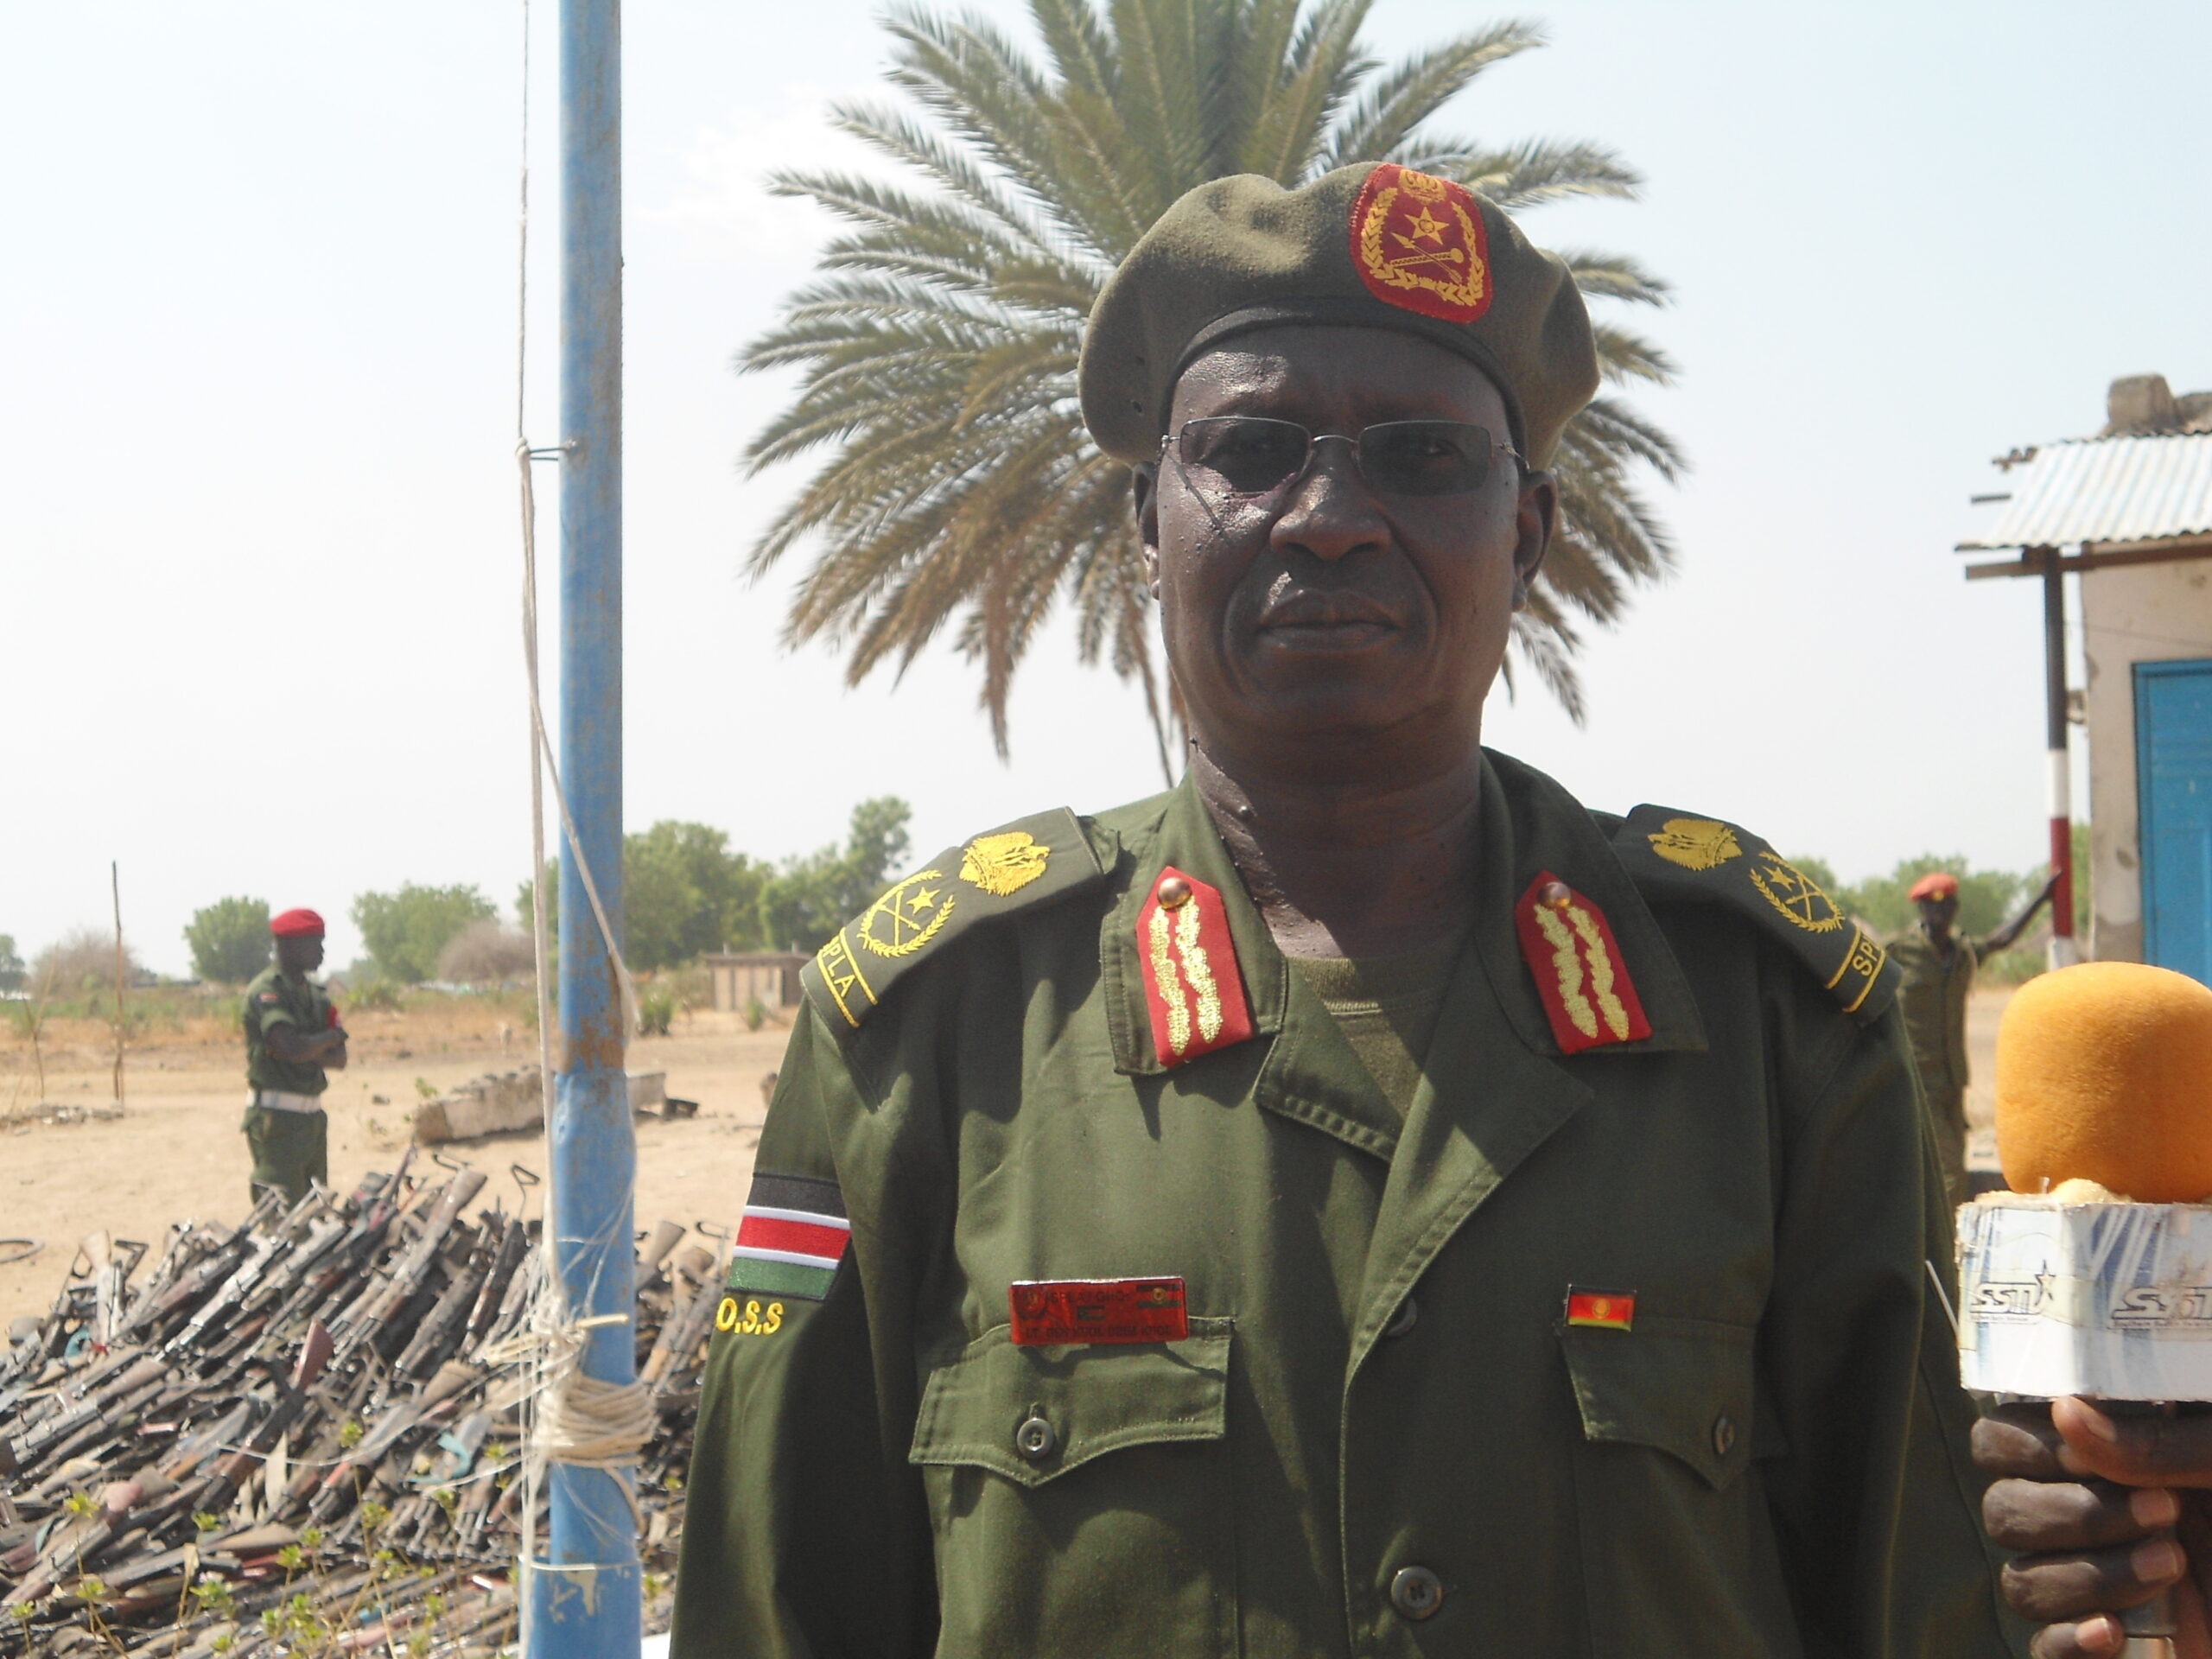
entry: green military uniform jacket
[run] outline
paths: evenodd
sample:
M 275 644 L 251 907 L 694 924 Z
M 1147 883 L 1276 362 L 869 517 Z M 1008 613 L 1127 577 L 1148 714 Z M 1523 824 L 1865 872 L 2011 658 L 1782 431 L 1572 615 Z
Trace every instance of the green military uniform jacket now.
M 1946 962 L 1923 925 L 1915 925 L 1893 938 L 1888 946 L 1902 976 L 1897 1001 L 1922 1089 L 1949 1202 L 1955 1205 L 1967 1198 L 1968 1127 L 1964 1106 L 1970 1072 L 1966 1030 L 1969 997 L 1980 963 L 1991 953 L 1987 942 L 1954 933 L 1952 955 Z
M 994 899 L 986 836 L 897 889 L 823 950 L 764 1132 L 741 1238 L 850 1236 L 831 1271 L 771 1249 L 734 1262 L 701 1404 L 677 1593 L 677 1659 L 796 1659 L 796 1656 L 1616 1656 L 1622 1659 L 1945 1659 L 2021 1651 L 1997 1604 L 1951 1337 L 1927 1287 L 1951 1248 L 1881 952 L 1753 839 L 1707 820 L 1595 817 L 1541 773 L 1491 754 L 1483 787 L 1478 900 L 1413 1107 L 1402 1122 L 1273 942 L 1191 787 L 1090 820 L 1052 814 L 1014 827 L 1051 849 L 1045 877 Z M 1166 865 L 1221 890 L 1255 1034 L 1165 1067 L 1143 1001 L 1139 911 Z M 1549 874 L 1604 912 L 1650 1034 L 1563 1056 L 1515 930 L 1516 901 Z M 1008 1340 L 1012 1282 L 1178 1274 L 1186 1282 L 1190 1335 L 1180 1341 L 1038 1348 Z M 1571 1287 L 1632 1298 L 1628 1329 L 1568 1325 Z M 967 913 L 927 928 L 948 893 Z
M 276 1026 L 289 1025 L 309 1036 L 325 1031 L 330 1026 L 333 1004 L 323 985 L 305 976 L 289 976 L 271 963 L 245 988 L 242 1017 L 248 1056 L 248 1078 L 251 1088 L 308 1096 L 322 1095 L 327 1085 L 327 1070 L 317 1063 L 285 1061 L 269 1050 L 266 1036 Z
M 1920 1078 L 1931 1096 L 1961 1094 L 1969 1082 L 1969 1060 L 1966 1040 L 1967 1007 L 1979 965 L 1989 955 L 1988 943 L 1954 932 L 1952 955 L 1947 963 L 1923 926 L 1914 925 L 1891 940 L 1888 947 L 1903 976 L 1897 999 Z

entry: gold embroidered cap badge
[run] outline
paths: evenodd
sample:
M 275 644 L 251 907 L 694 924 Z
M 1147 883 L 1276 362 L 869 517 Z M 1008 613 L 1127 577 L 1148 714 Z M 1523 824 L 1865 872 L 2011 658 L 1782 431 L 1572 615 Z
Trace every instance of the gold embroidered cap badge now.
M 1393 163 L 1383 163 L 1370 172 L 1354 203 L 1350 230 L 1352 257 L 1364 285 L 1374 296 L 1398 308 L 1452 323 L 1472 323 L 1487 311 L 1494 296 L 1480 203 L 1461 185 Z

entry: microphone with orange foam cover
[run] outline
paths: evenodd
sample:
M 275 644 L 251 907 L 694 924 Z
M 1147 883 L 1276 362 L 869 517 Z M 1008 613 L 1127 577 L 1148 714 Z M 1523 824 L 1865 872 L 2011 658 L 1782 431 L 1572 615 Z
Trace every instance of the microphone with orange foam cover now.
M 2177 972 L 2133 963 L 2090 963 L 2059 969 L 2030 981 L 2014 995 L 2000 1026 L 1996 1056 L 1996 1122 L 1999 1157 L 2007 1184 L 2017 1193 L 2044 1193 L 2069 1181 L 2094 1181 L 2114 1195 L 2143 1205 L 2194 1204 L 2212 1195 L 2212 989 Z M 2171 1659 L 2176 1627 L 2170 1592 L 2125 1612 L 2122 1659 Z
M 2195 1203 L 2212 1196 L 2212 988 L 2176 971 L 2136 963 L 2105 962 L 2078 964 L 2031 979 L 2014 995 L 2000 1026 L 1996 1051 L 1995 1102 L 1999 1154 L 2007 1185 L 2015 1192 L 2036 1194 L 2076 1178 L 2096 1181 L 2115 1194 L 2142 1203 Z

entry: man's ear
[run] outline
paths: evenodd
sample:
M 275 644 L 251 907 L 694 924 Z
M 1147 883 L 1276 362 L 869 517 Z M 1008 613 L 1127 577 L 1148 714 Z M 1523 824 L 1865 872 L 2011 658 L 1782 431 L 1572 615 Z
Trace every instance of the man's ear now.
M 1132 467 L 1132 499 L 1142 543 L 1146 580 L 1155 599 L 1159 594 L 1159 562 L 1158 474 L 1155 465 L 1141 464 Z
M 1529 471 L 1523 473 L 1516 514 L 1516 541 L 1513 556 L 1515 576 L 1515 609 L 1523 608 L 1528 601 L 1528 593 L 1546 554 L 1556 520 L 1557 486 L 1548 472 Z

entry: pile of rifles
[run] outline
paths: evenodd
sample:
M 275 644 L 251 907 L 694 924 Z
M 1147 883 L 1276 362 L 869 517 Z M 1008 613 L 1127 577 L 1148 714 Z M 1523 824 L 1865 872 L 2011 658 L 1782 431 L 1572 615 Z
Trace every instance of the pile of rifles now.
M 411 1150 L 391 1174 L 371 1174 L 346 1198 L 318 1190 L 295 1205 L 268 1194 L 235 1230 L 204 1222 L 174 1225 L 158 1247 L 95 1235 L 84 1243 L 50 1313 L 15 1321 L 0 1362 L 0 1656 L 123 1653 L 185 1659 L 367 1654 L 417 1656 L 493 1653 L 514 1637 L 515 1564 L 524 1532 L 523 1414 L 544 1345 L 532 1340 L 534 1304 L 545 1294 L 539 1222 L 489 1203 L 465 1219 L 486 1177 L 463 1165 L 410 1179 Z M 681 1529 L 683 1480 L 726 1244 L 683 1245 L 687 1229 L 663 1221 L 639 1248 L 634 1338 L 661 1421 L 636 1470 L 650 1613 Z

